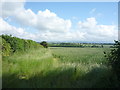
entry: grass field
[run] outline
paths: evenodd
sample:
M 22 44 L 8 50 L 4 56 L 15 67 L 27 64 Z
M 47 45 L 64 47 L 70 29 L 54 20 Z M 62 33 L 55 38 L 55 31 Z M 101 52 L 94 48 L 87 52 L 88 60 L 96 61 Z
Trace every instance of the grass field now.
M 86 88 L 105 87 L 117 87 L 117 85 L 115 83 L 117 82 L 115 77 L 110 70 L 110 68 L 105 65 L 106 61 L 106 59 L 104 57 L 103 51 L 107 51 L 110 49 L 108 48 L 63 48 L 57 47 L 59 48 L 51 47 L 53 48 L 43 49 L 45 48 L 40 48 L 36 50 L 30 50 L 26 53 L 17 53 L 11 56 L 3 57 L 2 65 L 3 69 L 2 75 L 3 79 L 3 88 L 77 88 Z

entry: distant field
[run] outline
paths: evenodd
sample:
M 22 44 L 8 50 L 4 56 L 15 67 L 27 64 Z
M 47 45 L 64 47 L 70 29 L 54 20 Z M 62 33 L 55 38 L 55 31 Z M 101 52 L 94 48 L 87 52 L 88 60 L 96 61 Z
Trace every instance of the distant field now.
M 71 48 L 57 47 L 59 48 L 56 47 L 52 48 L 54 47 L 49 48 L 51 49 L 54 57 L 58 58 L 63 62 L 79 63 L 83 63 L 82 62 L 87 64 L 92 63 L 97 63 L 97 64 L 101 63 L 105 61 L 105 59 L 103 51 L 105 51 L 105 52 L 109 50 L 110 49 L 104 48 Z
M 49 43 L 48 46 L 51 47 L 73 47 L 86 48 L 112 48 L 114 44 L 110 43 Z
M 105 64 L 106 62 L 106 60 L 103 53 L 105 51 L 109 51 L 109 48 L 77 48 L 51 47 L 47 49 L 41 48 L 40 48 L 36 50 L 30 50 L 26 53 L 17 53 L 11 56 L 3 57 L 3 88 L 7 87 L 8 88 L 12 88 L 10 87 L 17 88 L 64 88 L 62 87 L 69 88 L 76 88 L 76 87 L 80 88 L 84 88 L 103 87 L 114 87 L 114 81 L 112 81 L 111 83 L 111 76 L 113 80 L 115 80 L 114 79 L 110 70 Z

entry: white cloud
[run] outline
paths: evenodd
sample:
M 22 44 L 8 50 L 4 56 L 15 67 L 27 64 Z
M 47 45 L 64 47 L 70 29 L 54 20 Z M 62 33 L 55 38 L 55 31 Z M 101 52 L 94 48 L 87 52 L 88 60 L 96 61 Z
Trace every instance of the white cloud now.
M 87 18 L 86 21 L 83 22 L 81 21 L 78 22 L 79 28 L 82 28 L 83 31 L 85 29 L 89 31 L 88 29 L 90 28 L 94 28 L 97 23 L 96 19 L 92 17 L 91 18 Z
M 80 21 L 78 24 L 78 29 L 83 32 L 87 34 L 85 36 L 86 40 L 91 41 L 91 40 L 96 41 L 108 41 L 112 42 L 113 40 L 117 40 L 118 35 L 117 26 L 113 25 L 97 25 L 97 23 L 96 19 L 92 17 L 93 18 L 87 18 L 86 21 L 82 22 Z
M 99 41 L 103 42 L 105 41 L 109 42 L 113 42 L 113 40 L 117 40 L 117 31 L 115 26 L 111 25 L 97 25 L 97 20 L 96 22 L 95 18 L 87 18 L 86 21 L 82 22 L 79 22 L 78 25 L 78 29 L 76 30 L 69 31 L 65 33 L 63 31 L 63 33 L 47 31 L 43 32 L 35 33 L 36 34 L 32 33 L 29 33 L 24 30 L 26 29 L 20 28 L 16 28 L 16 27 L 9 24 L 1 18 L 0 21 L 0 34 L 12 34 L 14 36 L 27 39 L 31 39 L 37 41 L 44 41 L 42 40 L 51 41 L 94 41 L 101 42 Z M 91 23 L 92 22 L 94 23 Z
M 15 15 L 15 13 L 19 11 L 24 9 L 24 2 L 10 2 L 7 0 L 5 0 L 5 1 L 0 4 L 2 4 L 0 8 L 2 8 L 2 13 L 0 15 L 1 16 L 4 18 L 6 17 Z M 11 0 L 13 1 L 15 0 Z M 17 14 L 19 14 L 18 12 Z M 22 1 L 23 1 L 24 0 L 22 0 Z
M 5 34 L 11 35 L 10 34 L 17 37 L 26 39 L 30 39 L 35 40 L 36 36 L 33 34 L 27 32 L 22 28 L 17 28 L 9 24 L 1 18 L 0 19 L 0 35 Z
M 78 24 L 78 28 L 74 30 L 71 30 L 71 26 L 72 26 L 71 20 L 66 20 L 57 16 L 57 14 L 47 9 L 43 11 L 39 11 L 36 13 L 35 13 L 30 9 L 25 9 L 24 6 L 24 2 L 15 2 L 9 3 L 11 2 L 4 2 L 6 3 L 2 3 L 2 17 L 1 19 L 0 17 L 0 34 L 11 34 L 18 37 L 35 40 L 38 41 L 46 40 L 49 41 L 105 41 L 112 42 L 117 39 L 117 36 L 118 34 L 116 26 L 112 25 L 98 25 L 96 20 L 94 17 L 88 18 L 84 21 L 79 21 Z M 21 28 L 18 28 L 9 24 L 8 22 L 4 21 L 2 18 L 8 18 L 8 19 L 11 18 L 13 22 L 13 19 L 19 23 L 20 24 L 25 26 L 29 26 L 33 28 L 34 29 L 36 29 L 40 32 L 38 33 L 28 33 L 25 29 Z M 91 10 L 91 13 L 93 13 L 97 10 L 95 8 Z
M 84 39 L 84 33 L 77 31 L 76 32 L 72 32 L 62 33 L 63 34 L 59 33 L 57 33 L 53 32 L 55 33 L 51 32 L 47 32 L 39 34 L 39 36 L 37 36 L 43 40 L 50 41 L 83 41 Z
M 3 11 L 2 16 L 4 18 L 10 16 L 12 16 L 15 20 L 21 24 L 26 26 L 30 26 L 37 29 L 41 31 L 47 31 L 64 32 L 69 31 L 69 30 L 71 27 L 71 21 L 69 20 L 65 20 L 59 17 L 54 13 L 47 9 L 44 11 L 38 11 L 38 12 L 36 15 L 31 9 L 27 9 L 27 11 L 24 7 L 24 3 L 20 2 L 5 2 L 4 4 L 3 2 L 2 9 L 2 13 Z
M 75 31 L 71 32 L 70 31 L 66 33 L 52 32 L 49 31 L 38 33 L 35 34 L 26 32 L 25 29 L 21 28 L 16 28 L 16 27 L 9 24 L 1 18 L 0 19 L 0 28 L 1 26 L 0 30 L 0 34 L 12 34 L 14 36 L 26 39 L 30 39 L 38 41 L 44 41 L 42 40 L 51 41 L 76 41 L 74 40 L 78 41 L 76 40 L 82 40 L 80 39 L 84 40 L 84 33 L 78 31 L 74 32 Z
M 37 15 L 37 23 L 36 28 L 38 28 L 40 30 L 45 29 L 43 30 L 58 32 L 65 32 L 69 31 L 69 30 L 71 27 L 71 21 L 69 20 L 65 20 L 57 16 L 55 13 L 51 12 L 47 9 L 46 10 L 42 12 L 43 11 L 39 11 Z

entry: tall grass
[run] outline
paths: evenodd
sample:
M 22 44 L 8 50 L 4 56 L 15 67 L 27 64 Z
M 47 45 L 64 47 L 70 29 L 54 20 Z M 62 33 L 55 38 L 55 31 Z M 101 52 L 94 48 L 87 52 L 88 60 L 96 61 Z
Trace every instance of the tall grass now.
M 102 52 L 107 50 L 109 49 L 99 48 L 51 48 L 51 49 L 53 52 L 53 56 L 60 59 L 62 62 L 68 62 L 75 63 L 90 64 L 88 63 L 96 64 L 94 63 L 100 64 L 105 62 L 104 53 Z
M 3 71 L 3 87 L 11 87 L 14 85 L 11 84 L 16 83 L 18 82 L 14 80 L 16 80 L 15 78 L 19 79 L 18 81 L 23 79 L 27 80 L 32 76 L 36 75 L 36 74 L 41 72 L 43 71 L 47 71 L 52 65 L 52 57 L 48 50 L 43 48 L 39 48 L 41 49 L 33 50 L 29 50 L 29 52 L 23 54 L 17 53 L 12 56 L 7 57 L 3 57 L 3 64 L 2 62 L 3 69 L 2 67 Z M 17 87 L 19 86 L 14 86 L 16 87 Z
M 83 48 L 84 49 L 74 48 L 51 48 L 47 49 L 43 48 L 41 48 L 34 50 L 30 50 L 26 53 L 17 53 L 11 56 L 3 57 L 2 68 L 3 66 L 3 87 L 6 88 L 72 88 L 79 87 L 77 88 L 82 88 L 105 87 L 118 87 L 113 84 L 116 83 L 116 79 L 115 77 L 110 70 L 110 68 L 106 67 L 104 63 L 105 61 L 103 54 L 104 49 L 88 49 L 90 50 Z

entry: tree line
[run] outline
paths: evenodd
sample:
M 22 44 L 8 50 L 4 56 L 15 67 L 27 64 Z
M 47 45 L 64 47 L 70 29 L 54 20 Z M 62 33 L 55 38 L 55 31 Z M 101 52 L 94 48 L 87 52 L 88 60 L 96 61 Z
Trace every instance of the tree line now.
M 49 43 L 49 46 L 52 47 L 79 47 L 84 48 L 84 47 L 97 48 L 103 48 L 104 47 L 103 44 L 89 44 L 75 43 Z

